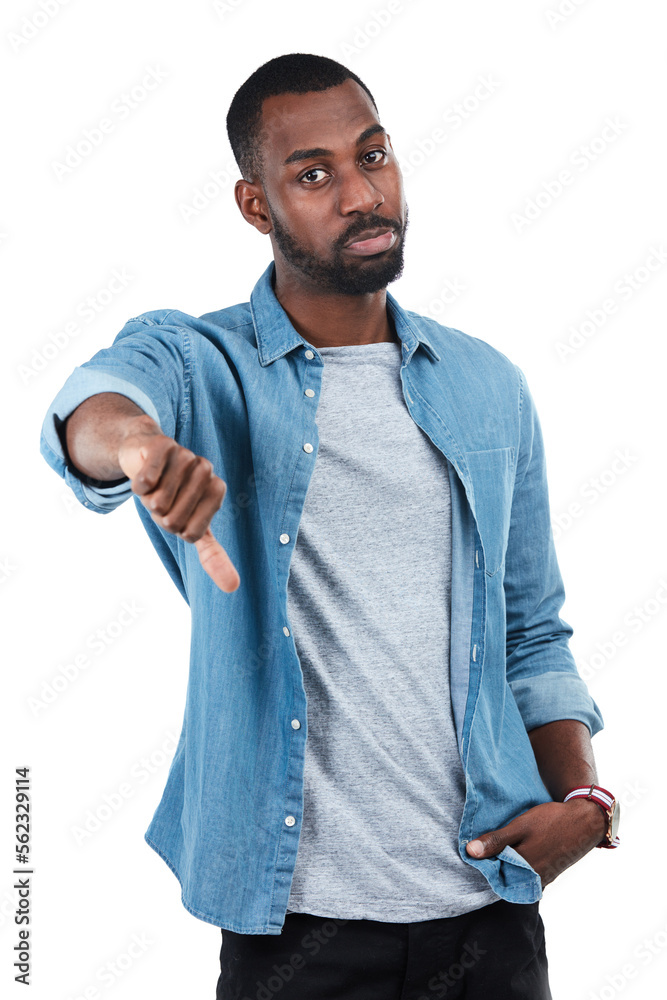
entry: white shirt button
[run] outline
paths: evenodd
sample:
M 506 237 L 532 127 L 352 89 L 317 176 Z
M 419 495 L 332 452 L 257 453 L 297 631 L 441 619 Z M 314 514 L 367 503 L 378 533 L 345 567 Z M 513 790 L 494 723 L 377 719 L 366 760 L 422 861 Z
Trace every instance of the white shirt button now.
M 305 357 L 310 360 L 314 358 L 314 352 L 309 349 L 305 351 Z
M 301 724 L 299 720 L 297 719 L 293 719 L 291 723 L 293 729 L 297 730 L 301 728 Z
M 288 627 L 284 625 L 283 630 L 285 636 L 289 636 L 290 635 L 290 631 Z
M 315 393 L 314 390 L 310 389 L 306 389 L 304 394 L 308 397 L 314 397 Z
M 307 453 L 312 453 L 313 451 L 313 445 L 310 443 L 305 443 L 303 446 L 303 450 Z
M 280 535 L 280 541 L 282 544 L 286 544 L 290 541 L 290 537 L 288 534 L 284 533 Z
M 285 824 L 290 827 L 294 826 L 296 822 L 295 818 L 290 815 L 285 818 Z

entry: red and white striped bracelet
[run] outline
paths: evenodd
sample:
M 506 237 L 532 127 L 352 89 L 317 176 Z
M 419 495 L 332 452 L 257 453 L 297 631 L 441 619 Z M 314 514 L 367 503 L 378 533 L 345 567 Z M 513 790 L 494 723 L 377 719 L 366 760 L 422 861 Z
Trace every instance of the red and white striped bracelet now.
M 592 800 L 602 809 L 608 821 L 608 836 L 596 846 L 614 848 L 619 846 L 620 842 L 618 835 L 609 836 L 614 813 L 618 811 L 618 803 L 611 792 L 599 786 L 593 785 L 577 787 L 569 791 L 564 798 L 563 802 L 579 797 Z

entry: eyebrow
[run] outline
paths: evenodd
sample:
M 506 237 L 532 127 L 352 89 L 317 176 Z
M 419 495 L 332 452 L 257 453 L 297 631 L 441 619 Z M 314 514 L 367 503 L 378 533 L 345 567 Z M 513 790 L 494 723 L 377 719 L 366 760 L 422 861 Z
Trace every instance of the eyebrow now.
M 315 147 L 310 149 L 299 149 L 295 150 L 284 160 L 283 165 L 288 165 L 292 163 L 314 158 L 330 156 L 334 156 L 333 151 L 319 147 Z M 362 143 L 367 139 L 380 132 L 385 133 L 384 127 L 378 122 L 364 130 L 359 136 L 356 141 L 356 146 Z

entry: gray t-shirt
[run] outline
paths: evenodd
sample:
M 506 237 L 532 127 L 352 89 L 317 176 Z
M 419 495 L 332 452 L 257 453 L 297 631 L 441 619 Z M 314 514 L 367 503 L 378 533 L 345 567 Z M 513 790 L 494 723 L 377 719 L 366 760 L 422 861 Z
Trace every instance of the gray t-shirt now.
M 449 682 L 451 566 L 451 512 L 447 460 L 413 420 L 403 399 L 400 343 L 382 342 L 373 344 L 320 348 L 324 366 L 318 412 L 319 450 L 304 505 L 288 577 L 288 616 L 303 672 L 309 722 L 304 765 L 304 816 L 287 910 L 336 918 L 408 922 L 458 915 L 499 899 L 483 875 L 458 856 L 458 830 L 465 797 L 465 782 L 452 715 Z

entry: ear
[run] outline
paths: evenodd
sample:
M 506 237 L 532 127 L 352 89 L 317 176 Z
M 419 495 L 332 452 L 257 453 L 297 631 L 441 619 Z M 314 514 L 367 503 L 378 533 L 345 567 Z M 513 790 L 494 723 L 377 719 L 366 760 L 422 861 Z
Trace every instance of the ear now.
M 236 202 L 245 220 L 264 234 L 271 232 L 272 226 L 262 186 L 260 183 L 242 179 L 237 181 L 234 190 Z

